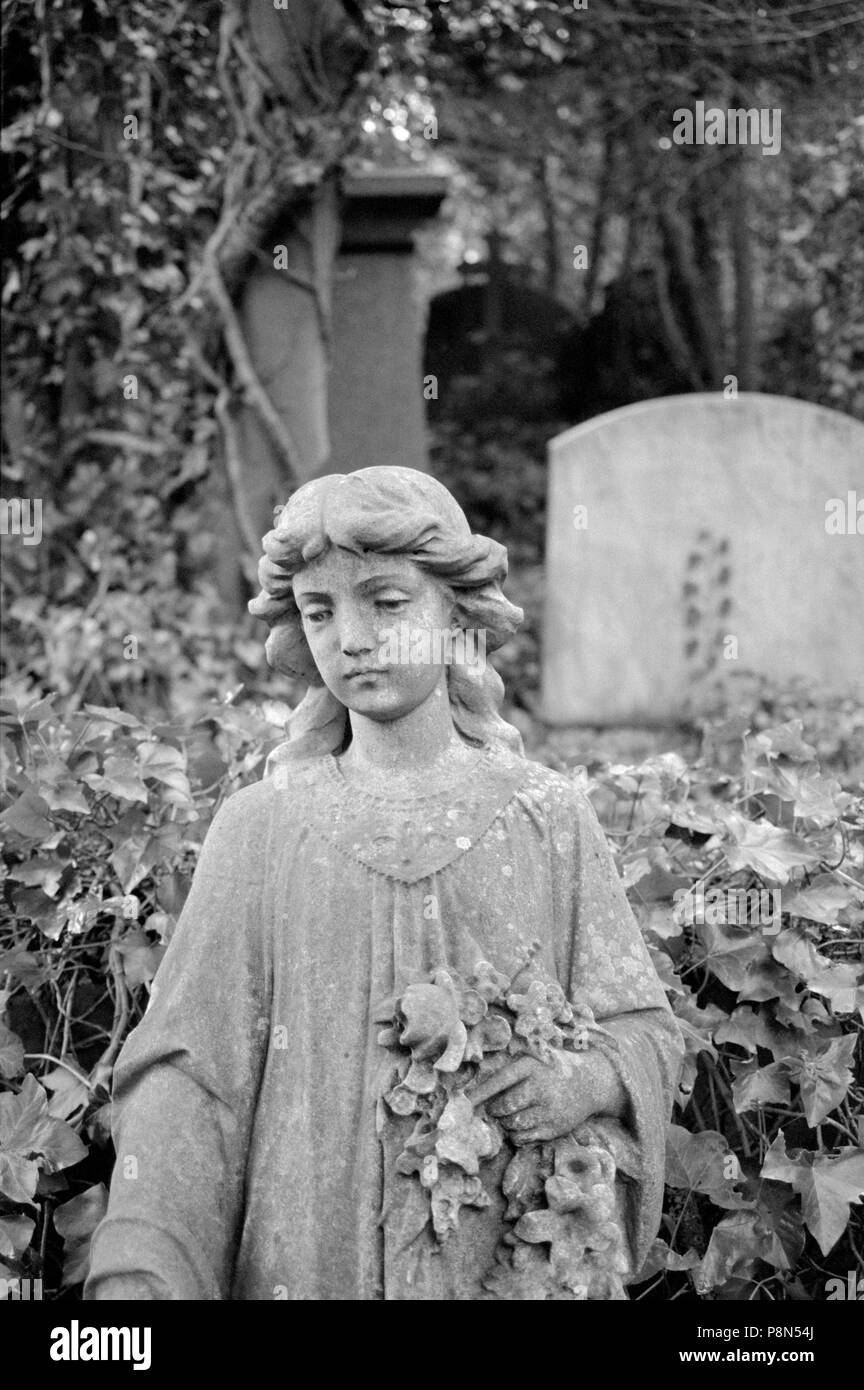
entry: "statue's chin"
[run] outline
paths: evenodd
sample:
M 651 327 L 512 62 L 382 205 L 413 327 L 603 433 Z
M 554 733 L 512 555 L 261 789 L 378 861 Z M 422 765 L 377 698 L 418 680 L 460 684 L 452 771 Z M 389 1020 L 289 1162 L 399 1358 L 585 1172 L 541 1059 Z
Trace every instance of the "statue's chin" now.
M 384 722 L 388 722 L 402 718 L 412 713 L 434 695 L 434 689 L 406 690 L 395 685 L 388 673 L 375 676 L 358 678 L 340 684 L 336 696 L 351 712 Z
M 356 698 L 350 702 L 346 702 L 349 711 L 378 722 L 387 723 L 395 721 L 411 713 L 413 706 L 407 706 L 399 701 L 388 703 L 381 701 L 370 700 L 364 701 Z

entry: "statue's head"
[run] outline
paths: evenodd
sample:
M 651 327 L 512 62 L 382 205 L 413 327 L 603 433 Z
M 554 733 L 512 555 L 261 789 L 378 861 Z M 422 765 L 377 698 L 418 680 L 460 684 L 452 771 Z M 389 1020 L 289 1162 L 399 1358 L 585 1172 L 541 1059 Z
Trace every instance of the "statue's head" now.
M 347 740 L 347 709 L 383 720 L 400 717 L 446 682 L 456 729 L 470 742 L 519 744 L 517 733 L 496 714 L 503 690 L 499 676 L 484 658 L 514 634 L 523 614 L 502 595 L 501 584 L 507 573 L 506 549 L 495 541 L 472 533 L 464 513 L 447 489 L 428 475 L 407 468 L 372 467 L 349 474 L 330 475 L 304 484 L 276 514 L 274 529 L 263 538 L 265 556 L 258 567 L 262 590 L 248 607 L 270 625 L 266 654 L 272 668 L 308 679 L 311 689 L 291 720 L 291 751 L 299 757 L 339 749 Z

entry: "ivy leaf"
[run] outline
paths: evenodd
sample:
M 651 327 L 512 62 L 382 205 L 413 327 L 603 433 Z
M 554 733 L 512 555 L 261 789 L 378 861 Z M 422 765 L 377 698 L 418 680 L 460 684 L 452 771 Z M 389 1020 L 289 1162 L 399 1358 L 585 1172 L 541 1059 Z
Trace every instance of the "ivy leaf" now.
M 68 776 L 60 776 L 55 780 L 46 776 L 44 767 L 39 776 L 39 791 L 47 804 L 52 811 L 62 810 L 78 814 L 89 815 L 90 806 L 80 784 Z M 63 764 L 59 765 L 66 771 Z
M 804 980 L 808 989 L 829 999 L 834 1009 L 842 1013 L 852 1013 L 856 1006 L 856 991 L 860 970 L 850 964 L 832 962 L 818 952 L 814 944 L 799 931 L 790 929 L 780 933 L 772 942 L 772 955 L 792 973 Z
M 765 1002 L 771 1000 L 779 1001 L 773 1007 L 778 1010 L 783 1006 L 792 1011 L 799 1010 L 802 1006 L 803 998 L 796 985 L 795 977 L 784 967 L 767 955 L 764 959 L 748 966 L 743 984 L 739 992 L 741 1002 Z
M 54 713 L 52 706 L 56 696 L 52 695 L 28 705 L 21 704 L 13 698 L 4 698 L 0 704 L 0 724 L 12 726 L 18 724 L 26 728 L 27 724 L 36 725 L 51 718 Z
M 53 1094 L 48 1106 L 48 1113 L 55 1118 L 67 1121 L 80 1117 L 90 1100 L 90 1090 L 86 1081 L 76 1075 L 66 1067 L 58 1067 L 42 1077 L 41 1083 Z
M 727 811 L 724 817 L 730 842 L 725 845 L 727 863 L 733 872 L 744 869 L 751 869 L 766 879 L 783 884 L 788 883 L 791 869 L 797 867 L 812 867 L 820 862 L 821 854 L 810 846 L 807 841 L 765 821 L 753 822 L 736 811 Z
M 143 727 L 136 717 L 117 707 L 102 707 L 91 704 L 85 704 L 84 709 L 87 714 L 93 716 L 98 730 L 98 736 L 104 733 L 115 734 L 117 725 L 130 729 Z M 91 725 L 91 736 L 93 736 L 92 721 L 89 721 Z
M 47 1094 L 32 1075 L 28 1073 L 18 1094 L 10 1093 L 0 1095 L 0 1190 L 13 1201 L 31 1204 L 41 1168 L 48 1174 L 78 1163 L 86 1155 L 86 1148 L 74 1130 L 66 1123 L 49 1115 Z
M 20 1259 L 30 1244 L 36 1223 L 33 1219 L 23 1215 L 9 1215 L 0 1218 L 0 1254 L 3 1258 L 16 1260 Z
M 734 1277 L 748 1278 L 752 1273 L 754 1261 L 761 1260 L 783 1271 L 791 1267 L 782 1243 L 774 1230 L 765 1226 L 758 1211 L 738 1211 L 722 1219 L 714 1229 L 704 1257 L 693 1278 L 699 1292 L 706 1292 Z
M 790 1004 L 782 1000 L 775 1005 L 775 1016 L 780 1026 L 788 1030 L 796 1030 L 807 1036 L 815 1034 L 819 1026 L 832 1023 L 831 1017 L 822 1000 L 815 997 L 806 997 L 796 996 L 795 1001 Z
M 735 1189 L 736 1178 L 725 1176 L 731 1151 L 726 1140 L 719 1132 L 708 1130 L 695 1134 L 675 1124 L 670 1124 L 667 1129 L 666 1162 L 666 1184 L 672 1187 L 705 1193 L 718 1205 L 726 1207 L 740 1206 L 744 1201 Z
M 17 949 L 0 954 L 0 973 L 6 973 L 23 985 L 31 995 L 35 995 L 51 976 L 50 966 L 41 965 L 37 956 L 27 951 Z
M 699 834 L 710 836 L 722 832 L 724 823 L 707 809 L 692 802 L 687 802 L 674 807 L 670 815 L 670 823 Z M 686 880 L 681 886 L 689 886 L 690 880 Z
M 40 887 L 47 896 L 55 898 L 67 866 L 66 862 L 53 855 L 34 857 L 22 864 L 9 869 L 8 877 L 16 882 Z
M 38 1164 L 15 1153 L 6 1152 L 0 1143 L 0 1193 L 14 1204 L 33 1205 L 33 1199 L 38 1181 L 39 1171 Z
M 755 1175 L 745 1181 L 745 1192 L 748 1197 L 754 1197 L 760 1218 L 760 1227 L 773 1230 L 780 1241 L 786 1254 L 790 1267 L 794 1267 L 802 1253 L 806 1239 L 797 1195 L 788 1185 L 768 1180 L 763 1180 L 761 1176 Z
M 828 1114 L 842 1103 L 854 1078 L 851 1070 L 856 1046 L 856 1035 L 851 1034 L 810 1046 L 797 1056 L 787 1059 L 789 1074 L 799 1085 L 807 1122 L 812 1128 L 822 1122 Z
M 137 753 L 143 777 L 155 779 L 169 789 L 166 798 L 170 803 L 178 805 L 190 805 L 192 801 L 191 791 L 186 772 L 186 759 L 183 753 L 171 745 L 158 742 L 144 742 L 138 745 Z
M 642 881 L 649 880 L 648 895 L 641 893 L 641 901 L 647 901 L 650 896 L 650 880 L 653 870 L 651 862 L 647 856 L 640 849 L 634 857 L 624 856 L 621 861 L 620 878 L 625 889 L 629 890 Z M 635 894 L 634 898 L 639 898 L 640 894 Z M 664 896 L 661 892 L 660 897 Z
M 654 938 L 658 941 L 671 940 L 681 936 L 683 932 L 683 916 L 673 910 L 671 903 L 655 903 L 643 904 L 638 901 L 638 888 L 633 896 L 631 903 L 643 934 Z
M 864 1192 L 864 1150 L 848 1148 L 837 1159 L 805 1150 L 786 1151 L 785 1136 L 781 1130 L 766 1155 L 761 1177 L 788 1182 L 801 1194 L 804 1220 L 819 1245 L 823 1255 L 828 1255 L 843 1235 L 849 1220 L 851 1202 L 859 1203 Z
M 57 940 L 64 929 L 67 913 L 56 901 L 37 887 L 25 888 L 13 890 L 12 899 L 16 914 L 20 918 L 27 918 L 40 927 L 44 934 L 52 940 Z
M 852 799 L 848 793 L 843 793 L 840 784 L 836 779 L 825 777 L 818 773 L 799 778 L 795 796 L 795 816 L 813 822 L 816 826 L 825 827 L 837 821 Z
M 816 749 L 803 741 L 803 720 L 796 719 L 760 732 L 747 740 L 748 744 L 755 749 L 770 762 L 781 755 L 793 760 L 809 762 L 815 758 Z
M 686 986 L 675 972 L 673 963 L 669 955 L 663 950 L 655 946 L 649 939 L 647 943 L 650 957 L 655 970 L 666 992 L 681 999 L 689 996 L 689 992 Z M 676 1007 L 680 999 L 676 998 Z
M 81 1283 L 86 1279 L 89 1267 L 91 1238 L 107 1209 L 108 1195 L 106 1187 L 100 1183 L 89 1188 L 58 1208 L 54 1215 L 54 1226 L 64 1242 L 62 1285 L 66 1287 Z
M 183 854 L 185 845 L 188 842 L 183 828 L 179 823 L 172 822 L 161 825 L 147 840 L 141 858 L 141 864 L 148 874 L 155 867 L 171 863 Z M 183 897 L 188 889 L 188 883 Z
M 698 1069 L 700 1052 L 706 1051 L 716 1060 L 717 1052 L 712 1040 L 713 1031 L 719 1022 L 727 1016 L 713 1004 L 702 1010 L 692 995 L 681 1000 L 676 1010 L 676 1017 L 686 1045 L 686 1051 L 678 1084 L 688 1097 L 695 1084 Z
M 705 953 L 700 963 L 705 964 L 721 983 L 738 994 L 746 988 L 751 978 L 754 967 L 769 957 L 766 939 L 760 934 L 727 925 L 705 922 L 696 924 L 695 931 Z
M 714 1038 L 717 1044 L 733 1044 L 751 1053 L 755 1053 L 759 1047 L 776 1053 L 778 1045 L 778 1034 L 782 1034 L 782 1030 L 775 1028 L 760 1010 L 741 1005 L 735 1009 L 731 1015 L 724 1018 L 715 1031 Z
M 796 1188 L 802 1165 L 800 1160 L 801 1150 L 793 1150 L 791 1154 L 787 1152 L 784 1132 L 781 1130 L 775 1138 L 766 1154 L 761 1171 L 761 1178 L 789 1183 Z
M 736 1112 L 741 1113 L 754 1109 L 763 1104 L 788 1104 L 791 1095 L 788 1067 L 785 1061 L 775 1062 L 761 1069 L 754 1058 L 740 1067 L 733 1083 L 732 1092 Z
M 836 925 L 840 911 L 860 900 L 863 895 L 850 887 L 829 882 L 823 885 L 814 884 L 805 889 L 800 890 L 790 899 L 784 899 L 783 911 L 795 916 L 801 917 L 827 925 Z
M 817 1240 L 823 1255 L 827 1255 L 840 1239 L 849 1221 L 849 1207 L 852 1202 L 859 1203 L 864 1193 L 864 1152 L 852 1150 L 836 1160 L 823 1155 L 816 1155 L 802 1191 L 804 1221 Z
M 124 801 L 148 803 L 147 789 L 141 778 L 139 767 L 132 758 L 110 755 L 105 760 L 102 774 L 90 774 L 83 779 L 93 791 L 107 793 Z
M 639 858 L 630 862 L 621 877 L 625 887 L 636 886 L 633 895 L 638 902 L 647 904 L 661 902 L 671 904 L 677 890 L 690 888 L 691 881 L 689 877 L 680 873 L 672 873 L 660 865 L 652 865 L 644 852 Z
M 151 942 L 145 931 L 135 930 L 130 932 L 119 941 L 116 948 L 122 959 L 125 978 L 132 989 L 153 981 L 165 951 L 165 947 Z
M 636 1284 L 642 1283 L 659 1273 L 666 1271 L 679 1272 L 695 1268 L 700 1262 L 700 1257 L 696 1251 L 691 1249 L 684 1256 L 672 1250 L 665 1241 L 658 1236 L 653 1242 L 642 1266 L 632 1282 Z
M 712 1041 L 719 1041 L 718 1032 L 727 1017 L 726 1013 L 715 1004 L 700 1005 L 695 995 L 689 994 L 676 1009 L 676 1017 L 679 1023 L 686 1023 L 694 1035 L 698 1037 L 702 1044 L 702 1050 L 711 1049 Z
M 109 861 L 122 887 L 124 894 L 129 894 L 141 881 L 149 871 L 143 860 L 147 842 L 143 836 L 132 835 L 127 837 L 114 849 L 109 857 Z
M 49 807 L 45 800 L 33 790 L 28 788 L 0 815 L 0 825 L 6 833 L 13 833 L 22 839 L 37 842 L 47 839 L 54 830 L 54 825 L 48 817 Z

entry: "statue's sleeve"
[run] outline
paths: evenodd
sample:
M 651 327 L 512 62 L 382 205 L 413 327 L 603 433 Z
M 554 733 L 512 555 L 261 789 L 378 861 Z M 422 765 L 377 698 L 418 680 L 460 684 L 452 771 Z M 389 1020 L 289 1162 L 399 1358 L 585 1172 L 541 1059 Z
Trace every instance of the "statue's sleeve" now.
M 578 792 L 575 807 L 575 870 L 569 910 L 569 940 L 561 943 L 561 953 L 572 996 L 581 995 L 588 1002 L 607 1036 L 596 1041 L 614 1065 L 628 1099 L 621 1125 L 609 1124 L 610 1132 L 623 1127 L 627 1138 L 621 1161 L 631 1168 L 625 1183 L 628 1234 L 633 1272 L 639 1269 L 657 1232 L 662 1212 L 666 1135 L 684 1051 L 683 1039 L 626 896 L 608 843 L 588 798 Z
M 112 1124 L 116 1158 L 107 1213 L 93 1238 L 85 1299 L 211 1300 L 228 1298 L 242 1209 L 246 1156 L 269 1030 L 271 972 L 266 937 L 266 837 L 256 830 L 252 787 L 230 797 L 218 812 L 205 839 L 187 899 L 156 978 L 147 1011 L 122 1048 L 114 1073 Z

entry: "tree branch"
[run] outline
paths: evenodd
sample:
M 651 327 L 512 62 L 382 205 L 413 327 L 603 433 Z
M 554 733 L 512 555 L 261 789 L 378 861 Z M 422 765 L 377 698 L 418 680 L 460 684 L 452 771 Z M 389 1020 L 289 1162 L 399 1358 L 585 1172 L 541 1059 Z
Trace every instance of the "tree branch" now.
M 225 343 L 239 383 L 243 388 L 246 401 L 255 409 L 273 444 L 286 481 L 290 488 L 296 488 L 302 472 L 298 447 L 289 428 L 277 411 L 261 382 L 251 358 L 239 319 L 224 283 L 218 264 L 212 258 L 207 268 L 205 281 L 207 290 L 221 317 Z

